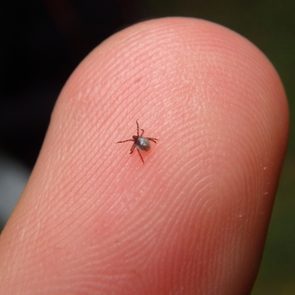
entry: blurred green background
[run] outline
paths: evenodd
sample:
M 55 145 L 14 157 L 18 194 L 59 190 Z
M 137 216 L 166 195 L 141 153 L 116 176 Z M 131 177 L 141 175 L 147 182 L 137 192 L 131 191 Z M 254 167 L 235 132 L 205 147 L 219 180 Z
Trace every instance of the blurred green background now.
M 275 66 L 281 77 L 287 93 L 290 109 L 290 126 L 295 126 L 293 114 L 295 110 L 294 98 L 295 94 L 294 72 L 295 62 L 295 1 L 273 1 L 269 0 L 247 1 L 236 1 L 232 0 L 222 1 L 213 0 L 205 1 L 161 1 L 152 0 L 147 1 L 154 16 L 175 15 L 199 17 L 219 23 L 245 36 L 264 52 Z M 295 186 L 295 138 L 294 129 L 291 127 L 288 150 L 282 173 L 265 248 L 263 259 L 257 280 L 251 295 L 267 294 L 272 295 L 295 295 Z
M 290 119 L 291 127 L 294 122 L 294 106 L 295 84 L 293 80 L 295 63 L 295 0 L 282 1 L 260 0 L 237 1 L 231 0 L 220 1 L 216 0 L 141 0 L 110 0 L 106 1 L 92 0 L 35 0 L 31 1 L 2 1 L 1 6 L 1 65 L 2 77 L 0 107 L 0 158 L 4 159 L 8 166 L 20 171 L 19 164 L 29 171 L 24 173 L 23 180 L 19 181 L 20 177 L 12 176 L 12 182 L 20 181 L 20 191 L 36 159 L 47 127 L 52 108 L 62 86 L 72 71 L 88 52 L 106 37 L 126 26 L 145 19 L 168 16 L 188 16 L 202 18 L 219 23 L 243 35 L 259 47 L 268 57 L 274 65 L 282 78 L 289 100 L 291 118 Z M 291 128 L 287 156 L 285 161 L 261 267 L 252 295 L 291 295 L 295 294 L 295 199 L 295 165 L 295 131 Z M 4 194 L 10 197 L 7 192 L 0 192 L 0 204 L 8 204 L 3 198 Z M 6 220 L 0 213 L 0 230 Z M 10 182 L 3 181 L 7 186 L 11 188 Z M 18 193 L 12 193 L 17 200 Z M 6 167 L 3 171 L 7 174 Z

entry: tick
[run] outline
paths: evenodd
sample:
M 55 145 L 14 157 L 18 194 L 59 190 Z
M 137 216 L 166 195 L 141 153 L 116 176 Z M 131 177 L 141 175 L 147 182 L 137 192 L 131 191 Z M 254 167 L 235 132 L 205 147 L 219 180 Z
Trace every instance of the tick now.
M 150 141 L 157 143 L 158 139 L 157 138 L 149 137 L 144 137 L 144 129 L 140 129 L 139 125 L 138 120 L 136 120 L 137 128 L 137 135 L 133 135 L 131 139 L 123 140 L 124 141 L 119 141 L 116 143 L 123 143 L 131 141 L 133 142 L 133 144 L 130 150 L 130 154 L 132 154 L 134 151 L 136 149 L 143 163 L 144 163 L 144 160 L 140 151 L 140 150 L 145 151 L 146 151 L 150 150 L 151 144 L 150 146 Z M 141 130 L 141 133 L 139 133 L 139 130 Z

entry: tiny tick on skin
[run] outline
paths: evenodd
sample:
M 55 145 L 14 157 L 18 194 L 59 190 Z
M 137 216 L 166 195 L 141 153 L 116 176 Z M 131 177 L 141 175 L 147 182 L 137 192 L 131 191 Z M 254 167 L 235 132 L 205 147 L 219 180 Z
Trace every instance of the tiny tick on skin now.
M 152 141 L 157 144 L 158 138 L 146 137 L 143 136 L 144 132 L 144 129 L 140 129 L 139 126 L 138 120 L 136 120 L 137 128 L 137 135 L 133 135 L 132 138 L 133 139 L 122 140 L 124 141 L 119 141 L 116 143 L 123 143 L 131 141 L 133 142 L 133 144 L 130 150 L 130 154 L 132 154 L 135 148 L 136 148 L 137 151 L 143 163 L 144 163 L 143 157 L 142 156 L 140 152 L 140 150 L 147 151 L 150 149 L 150 141 Z M 141 134 L 139 134 L 139 130 L 141 130 Z

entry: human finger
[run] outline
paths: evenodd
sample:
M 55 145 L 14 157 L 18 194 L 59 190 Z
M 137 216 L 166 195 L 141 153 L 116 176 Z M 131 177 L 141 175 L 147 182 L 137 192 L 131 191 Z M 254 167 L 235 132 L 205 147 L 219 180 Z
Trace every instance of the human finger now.
M 258 267 L 287 138 L 287 107 L 283 88 L 276 72 L 263 54 L 244 38 L 223 27 L 201 20 L 178 18 L 167 18 L 144 22 L 126 29 L 108 39 L 90 54 L 76 70 L 63 89 L 56 105 L 43 147 L 32 175 L 19 204 L 1 236 L 0 245 L 0 280 L 3 294 L 248 294 Z M 136 134 L 136 118 L 147 135 L 160 139 L 147 153 L 143 153 L 145 165 L 136 154 L 128 155 L 130 146 L 115 143 Z

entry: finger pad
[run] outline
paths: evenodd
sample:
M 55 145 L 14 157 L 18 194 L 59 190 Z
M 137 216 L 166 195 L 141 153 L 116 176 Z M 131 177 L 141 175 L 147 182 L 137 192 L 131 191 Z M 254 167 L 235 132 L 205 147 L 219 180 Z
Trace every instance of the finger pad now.
M 44 146 L 28 188 L 36 186 L 34 196 L 28 203 L 38 201 L 38 209 L 44 218 L 40 220 L 43 229 L 34 239 L 43 241 L 35 260 L 48 258 L 48 264 L 57 262 L 77 290 L 101 290 L 123 294 L 167 294 L 172 290 L 177 294 L 234 294 L 250 288 L 260 254 L 273 196 L 276 188 L 275 183 L 286 142 L 288 115 L 284 92 L 277 74 L 263 54 L 244 38 L 223 27 L 204 21 L 179 18 L 169 18 L 141 23 L 122 31 L 105 41 L 84 60 L 66 84 L 57 103 Z M 159 138 L 158 144 L 152 144 L 151 152 L 143 153 L 144 166 L 136 153 L 129 155 L 129 143 L 117 145 L 117 141 L 131 138 L 136 132 L 136 118 L 147 136 Z M 45 254 L 56 250 L 56 243 L 65 257 L 64 263 L 52 261 L 52 256 Z M 52 250 L 44 250 L 49 244 Z

